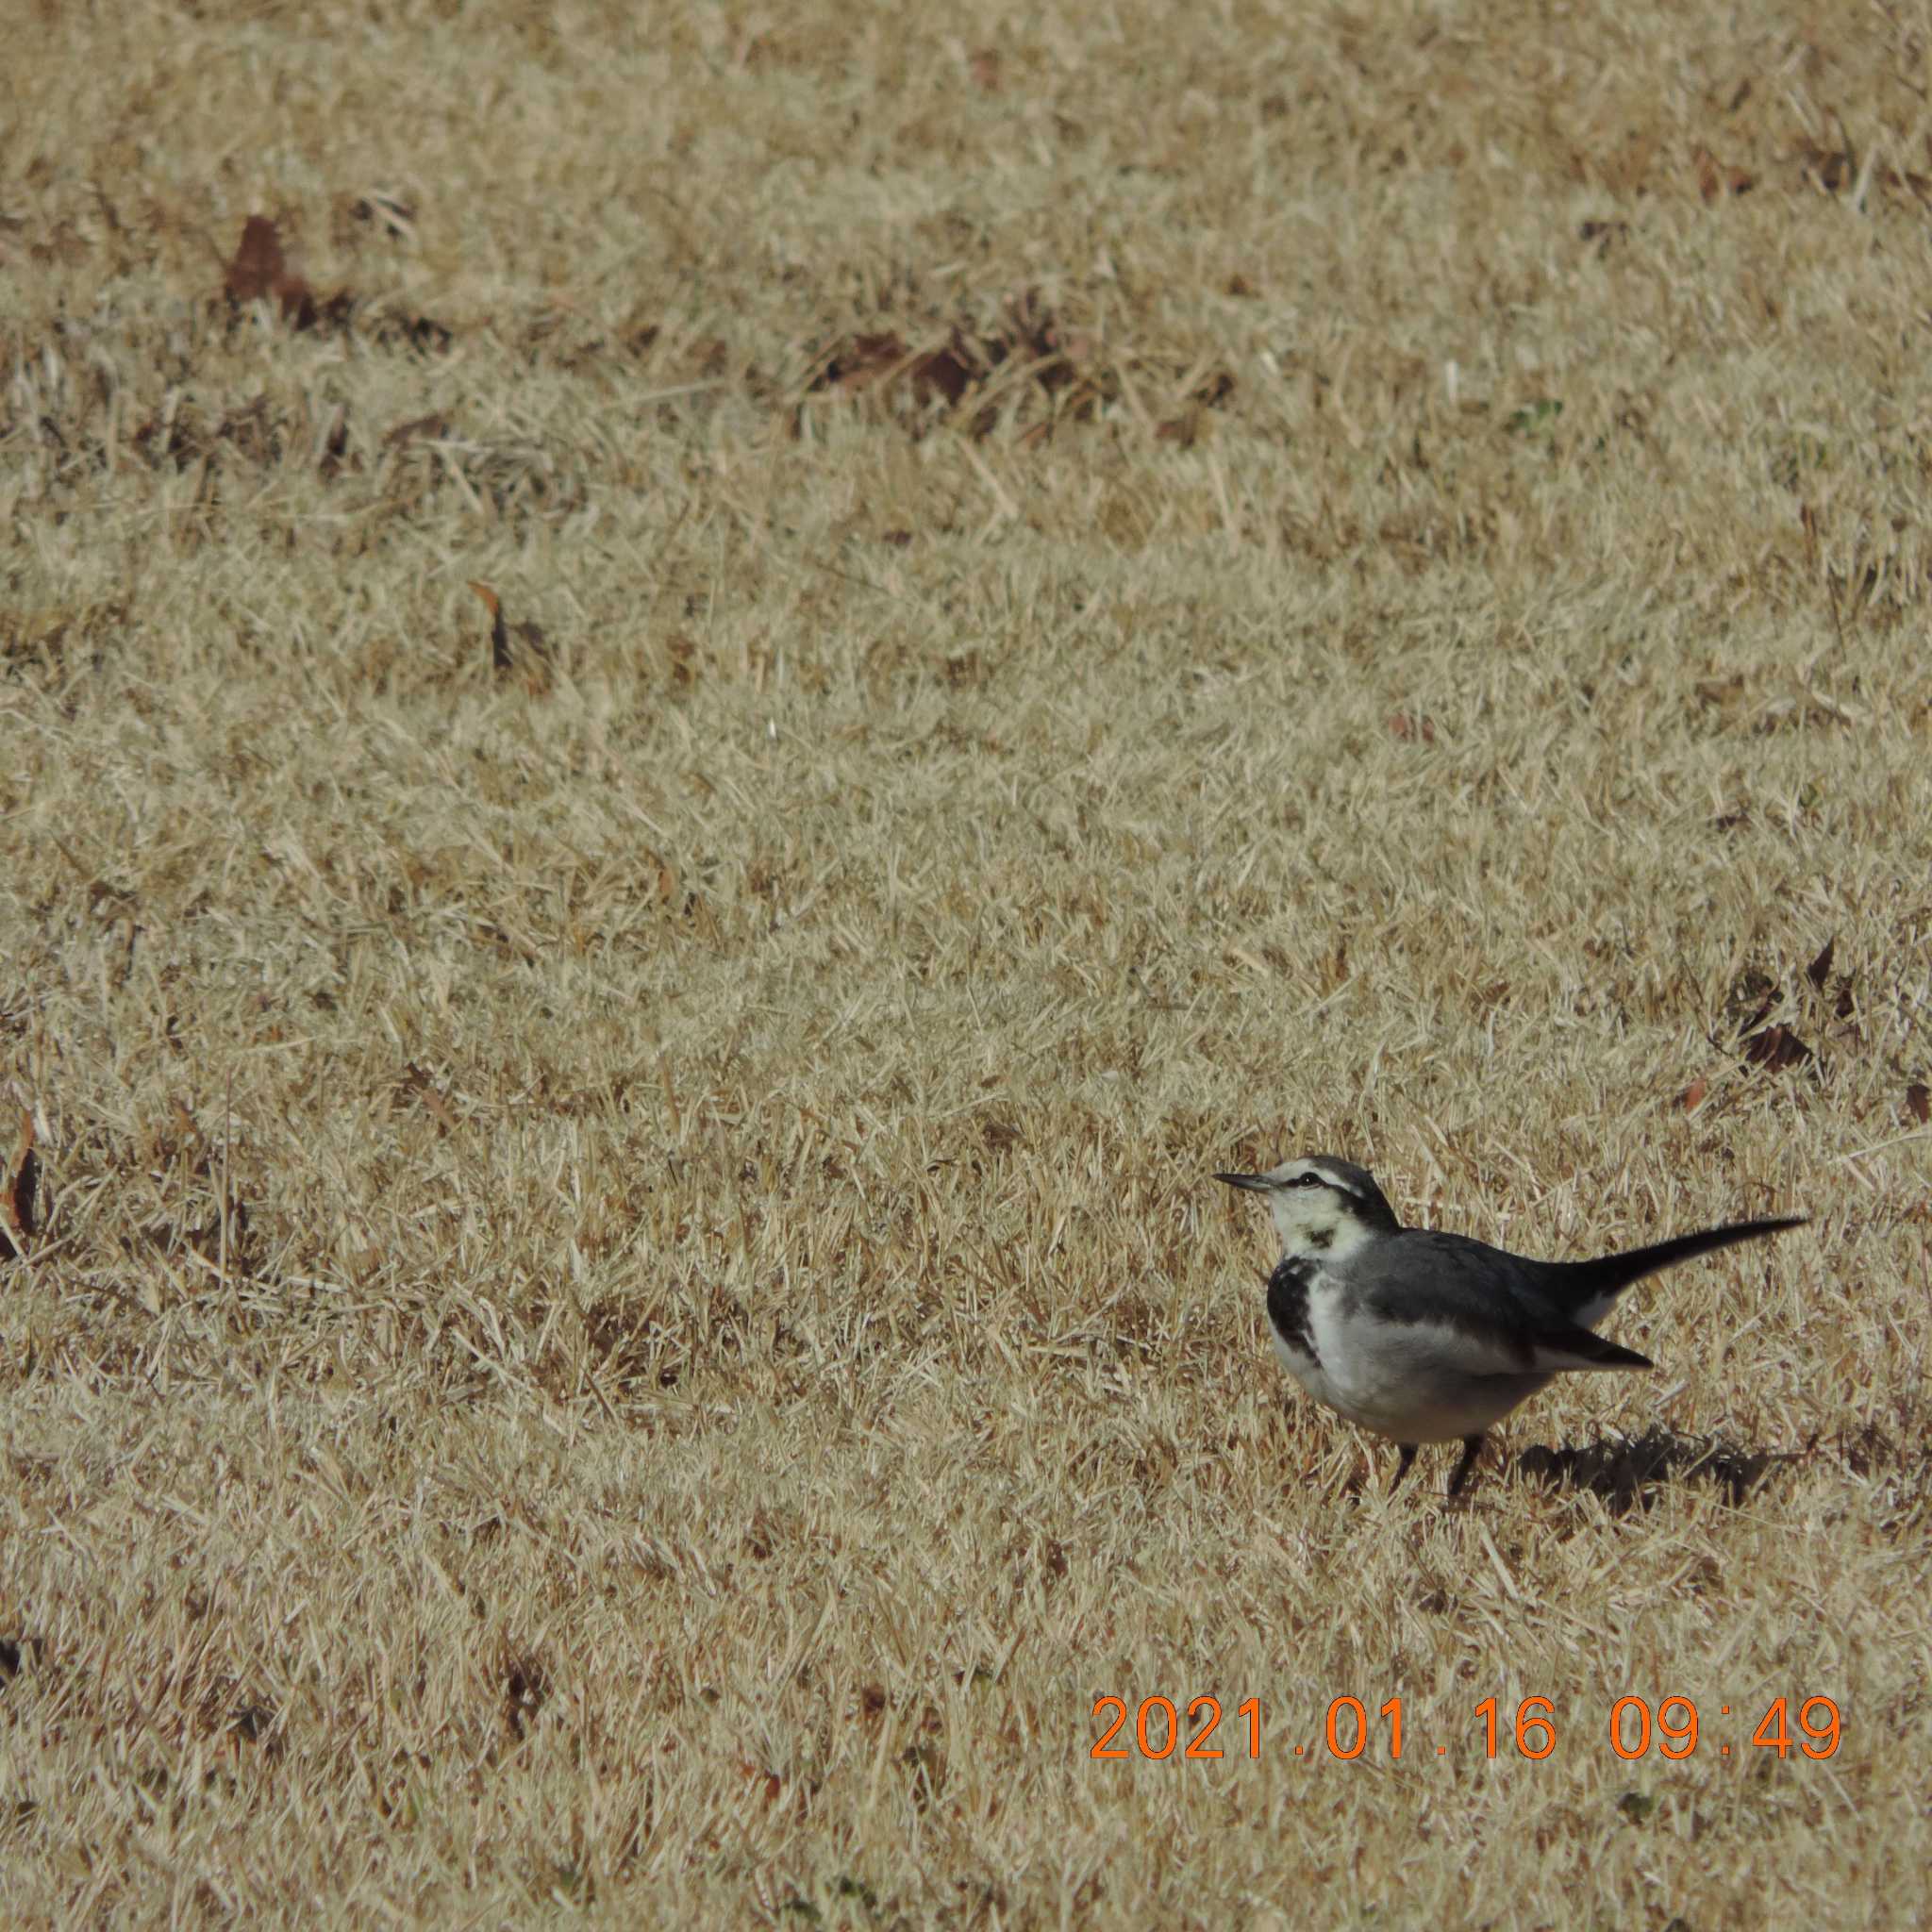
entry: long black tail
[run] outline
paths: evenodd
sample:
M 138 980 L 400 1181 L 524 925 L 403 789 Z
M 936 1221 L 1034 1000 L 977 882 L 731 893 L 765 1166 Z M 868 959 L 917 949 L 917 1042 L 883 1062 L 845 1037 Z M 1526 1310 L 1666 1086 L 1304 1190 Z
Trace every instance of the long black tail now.
M 1593 1302 L 1607 1301 L 1639 1279 L 1715 1250 L 1806 1224 L 1806 1217 L 1754 1220 L 1701 1231 L 1634 1250 L 1589 1261 L 1561 1264 L 1558 1292 L 1564 1299 L 1566 1311 L 1573 1314 Z

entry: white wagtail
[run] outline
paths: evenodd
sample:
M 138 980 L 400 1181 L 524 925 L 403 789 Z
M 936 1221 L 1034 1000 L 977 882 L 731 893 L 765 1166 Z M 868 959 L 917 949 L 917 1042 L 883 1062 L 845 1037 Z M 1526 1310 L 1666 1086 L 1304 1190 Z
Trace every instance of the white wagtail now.
M 1289 1161 L 1264 1174 L 1218 1173 L 1217 1180 L 1267 1195 L 1285 1252 L 1267 1280 L 1267 1311 L 1277 1356 L 1305 1390 L 1352 1422 L 1397 1442 L 1401 1457 L 1391 1492 L 1408 1471 L 1420 1443 L 1460 1440 L 1465 1448 L 1448 1487 L 1452 1498 L 1464 1487 L 1490 1426 L 1563 1371 L 1652 1368 L 1647 1357 L 1591 1333 L 1628 1285 L 1656 1272 L 1719 1248 L 1802 1224 L 1802 1218 L 1755 1220 L 1702 1231 L 1607 1257 L 1577 1262 L 1536 1261 L 1455 1233 L 1402 1226 L 1369 1171 L 1345 1160 L 1321 1155 Z

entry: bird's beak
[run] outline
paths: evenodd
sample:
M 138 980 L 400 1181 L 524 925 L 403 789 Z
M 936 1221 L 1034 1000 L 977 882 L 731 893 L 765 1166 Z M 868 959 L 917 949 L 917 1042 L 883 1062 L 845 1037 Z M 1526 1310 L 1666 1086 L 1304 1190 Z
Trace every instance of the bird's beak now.
M 1227 1173 L 1217 1173 L 1212 1177 L 1232 1187 L 1254 1191 L 1267 1191 L 1271 1184 L 1265 1175 L 1250 1174 Z

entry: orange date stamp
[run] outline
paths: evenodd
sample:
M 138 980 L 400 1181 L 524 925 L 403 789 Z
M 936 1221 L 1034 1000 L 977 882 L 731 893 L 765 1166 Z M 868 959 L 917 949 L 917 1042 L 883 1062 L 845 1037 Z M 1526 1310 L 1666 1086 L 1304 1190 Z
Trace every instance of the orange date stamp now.
M 1751 1709 L 1723 1704 L 1703 1718 L 1694 1700 L 1671 1694 L 1653 1705 L 1640 1696 L 1619 1697 L 1584 1730 L 1626 1762 L 1656 1753 L 1677 1761 L 1702 1751 L 1726 1758 L 1754 1749 L 1823 1761 L 1838 1751 L 1843 1727 L 1839 1707 L 1829 1696 L 1775 1697 L 1753 1726 Z M 1549 1697 L 1526 1696 L 1509 1712 L 1492 1695 L 1480 1701 L 1455 1738 L 1419 1741 L 1406 1733 L 1403 1698 L 1391 1695 L 1371 1714 L 1363 1699 L 1347 1694 L 1331 1699 L 1323 1723 L 1300 1740 L 1274 1747 L 1298 1757 L 1403 1759 L 1406 1754 L 1444 1757 L 1472 1749 L 1490 1758 L 1513 1754 L 1535 1761 L 1552 1757 L 1571 1724 Z M 1251 1696 L 1235 1707 L 1230 1724 L 1220 1698 L 1204 1694 L 1182 1703 L 1158 1694 L 1134 1704 L 1110 1693 L 1096 1698 L 1091 1716 L 1106 1725 L 1089 1751 L 1095 1760 L 1261 1758 L 1265 1748 L 1261 1700 Z

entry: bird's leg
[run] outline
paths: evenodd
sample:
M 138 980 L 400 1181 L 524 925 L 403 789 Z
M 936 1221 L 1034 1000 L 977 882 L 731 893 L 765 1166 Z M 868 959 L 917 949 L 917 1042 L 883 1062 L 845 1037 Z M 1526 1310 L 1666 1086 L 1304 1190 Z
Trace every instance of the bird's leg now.
M 1389 1494 L 1392 1495 L 1408 1472 L 1417 1455 L 1417 1445 L 1409 1443 L 1399 1444 L 1400 1453 L 1397 1470 L 1390 1487 Z
M 1481 1452 L 1486 1438 L 1481 1432 L 1464 1438 L 1464 1452 L 1449 1482 L 1447 1495 L 1451 1498 L 1456 1497 L 1462 1489 Z

